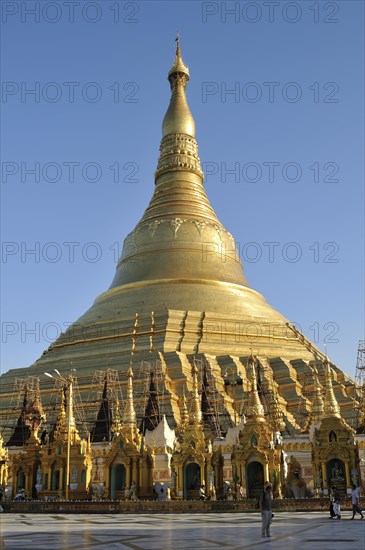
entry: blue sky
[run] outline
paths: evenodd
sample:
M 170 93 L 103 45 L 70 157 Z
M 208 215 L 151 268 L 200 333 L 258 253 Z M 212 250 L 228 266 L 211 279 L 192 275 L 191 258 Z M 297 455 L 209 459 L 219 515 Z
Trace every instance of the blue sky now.
M 56 336 L 83 313 L 110 284 L 123 240 L 140 218 L 152 194 L 163 118 L 170 96 L 167 73 L 174 57 L 176 29 L 180 29 L 183 58 L 191 71 L 188 100 L 196 122 L 201 161 L 206 172 L 206 190 L 220 220 L 236 238 L 248 281 L 277 309 L 296 324 L 322 349 L 326 340 L 329 357 L 346 372 L 354 376 L 358 341 L 364 338 L 364 108 L 364 5 L 362 1 L 311 2 L 123 2 L 104 0 L 79 2 L 2 2 L 2 285 L 2 371 L 31 365 Z

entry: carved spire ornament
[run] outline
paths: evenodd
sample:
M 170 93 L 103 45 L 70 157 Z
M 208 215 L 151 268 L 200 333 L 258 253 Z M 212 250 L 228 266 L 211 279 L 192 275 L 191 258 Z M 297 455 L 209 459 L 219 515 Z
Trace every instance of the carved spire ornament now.
M 316 367 L 314 365 L 313 369 L 314 387 L 314 395 L 311 412 L 311 422 L 319 422 L 322 420 L 324 412 L 324 404 L 322 392 L 322 387 L 320 383 Z
M 70 438 L 70 444 L 80 440 L 80 438 L 76 424 L 74 413 L 73 392 L 74 377 L 70 375 L 62 386 L 61 389 L 61 401 L 59 406 L 59 410 L 54 427 L 50 434 L 50 441 L 61 440 L 65 442 Z
M 257 382 L 256 371 L 255 366 L 256 362 L 255 358 L 251 355 L 249 359 L 248 368 L 248 374 L 251 385 L 250 393 L 248 398 L 246 415 L 248 420 L 255 420 L 258 422 L 265 422 L 264 413 L 264 408 L 262 404 L 258 393 L 257 386 Z
M 40 442 L 40 439 L 38 437 L 38 431 L 42 422 L 45 418 L 40 396 L 39 383 L 39 379 L 38 379 L 33 399 L 25 414 L 25 420 L 26 424 L 30 427 L 30 439 L 34 442 Z
M 202 414 L 198 390 L 198 370 L 196 365 L 194 364 L 192 368 L 193 395 L 192 396 L 190 415 L 190 423 L 193 424 L 197 423 L 201 423 L 202 419 Z
M 126 404 L 123 417 L 123 424 L 136 425 L 136 414 L 134 406 L 133 395 L 133 372 L 131 367 L 130 367 L 127 374 L 128 378 L 127 393 L 127 397 Z
M 74 410 L 73 389 L 74 378 L 71 374 L 68 379 L 67 394 L 67 405 L 66 420 L 66 424 L 70 426 L 71 434 L 77 434 L 76 420 L 75 422 Z
M 340 409 L 334 393 L 332 382 L 332 371 L 329 363 L 327 357 L 324 363 L 324 367 L 326 376 L 326 389 L 324 407 L 324 418 L 328 418 L 332 417 L 341 418 Z
M 111 428 L 111 432 L 114 436 L 118 436 L 121 432 L 121 425 L 120 416 L 119 401 L 118 394 L 116 394 L 115 406 L 112 424 Z

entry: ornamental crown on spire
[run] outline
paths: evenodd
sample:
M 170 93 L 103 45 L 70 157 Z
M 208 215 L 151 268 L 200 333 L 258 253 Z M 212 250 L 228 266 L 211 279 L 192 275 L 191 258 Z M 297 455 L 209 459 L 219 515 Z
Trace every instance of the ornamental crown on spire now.
M 190 76 L 189 69 L 184 63 L 181 55 L 180 42 L 180 36 L 178 32 L 176 39 L 175 39 L 177 43 L 176 50 L 175 60 L 168 74 L 168 77 L 172 87 L 171 77 L 177 73 L 179 73 L 186 76 L 186 82 L 189 80 Z

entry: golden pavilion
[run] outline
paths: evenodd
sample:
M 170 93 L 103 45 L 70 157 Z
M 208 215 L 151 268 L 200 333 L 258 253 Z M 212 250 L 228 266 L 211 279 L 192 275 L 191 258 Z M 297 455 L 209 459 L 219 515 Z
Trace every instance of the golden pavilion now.
M 21 490 L 27 499 L 152 499 L 163 494 L 165 499 L 197 499 L 202 485 L 209 499 L 256 498 L 266 481 L 272 481 L 275 498 L 302 498 L 323 496 L 334 483 L 344 493 L 365 479 L 365 440 L 353 419 L 361 404 L 353 382 L 247 283 L 233 237 L 217 217 L 206 195 L 195 133 L 195 122 L 187 103 L 186 90 L 190 77 L 177 41 L 176 55 L 168 75 L 172 96 L 162 124 L 162 134 L 153 195 L 140 221 L 125 239 L 112 284 L 74 324 L 54 342 L 30 368 L 12 370 L 1 376 L 0 459 L 0 480 L 7 496 L 14 499 Z

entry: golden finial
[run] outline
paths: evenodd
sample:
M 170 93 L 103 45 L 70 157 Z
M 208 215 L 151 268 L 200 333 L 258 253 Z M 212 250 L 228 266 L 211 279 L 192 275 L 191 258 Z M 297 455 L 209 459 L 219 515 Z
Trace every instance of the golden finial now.
M 334 417 L 341 418 L 340 409 L 334 393 L 332 382 L 332 373 L 330 365 L 326 355 L 325 363 L 324 361 L 324 366 L 326 377 L 326 389 L 324 407 L 324 417 L 327 418 Z
M 168 78 L 172 93 L 170 104 L 163 121 L 162 130 L 163 137 L 173 134 L 184 134 L 193 137 L 195 136 L 195 122 L 188 105 L 185 93 L 185 89 L 190 77 L 189 69 L 184 63 L 181 54 L 179 34 L 176 40 L 177 44 L 175 58 L 174 62 L 168 74 Z
M 176 73 L 180 73 L 185 76 L 185 81 L 186 79 L 185 86 L 189 79 L 190 75 L 188 67 L 185 65 L 182 59 L 180 45 L 180 35 L 178 31 L 175 41 L 177 42 L 176 49 L 175 59 L 173 64 L 168 74 L 169 79 L 172 86 L 172 83 L 170 77 Z

